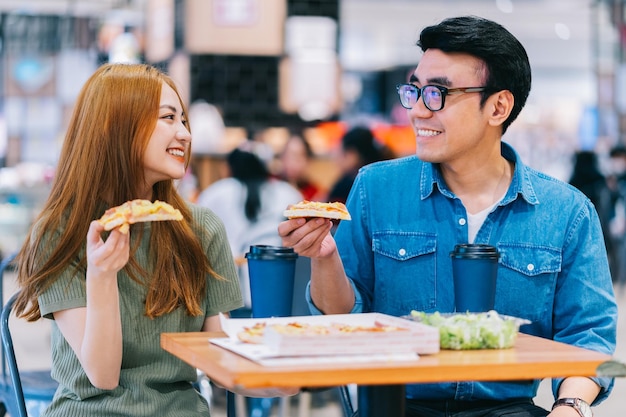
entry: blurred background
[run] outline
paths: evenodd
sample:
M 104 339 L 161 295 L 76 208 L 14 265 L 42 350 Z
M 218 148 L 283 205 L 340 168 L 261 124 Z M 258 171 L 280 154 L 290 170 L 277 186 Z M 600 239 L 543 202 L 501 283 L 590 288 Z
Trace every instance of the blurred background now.
M 527 106 L 504 138 L 515 146 L 529 164 L 566 181 L 572 173 L 574 152 L 585 150 L 597 153 L 603 173 L 610 175 L 609 150 L 623 141 L 626 106 L 624 44 L 626 37 L 623 0 L 227 0 L 0 0 L 0 167 L 0 222 L 10 233 L 0 233 L 0 250 L 10 251 L 19 243 L 19 234 L 46 193 L 45 186 L 52 177 L 67 120 L 80 87 L 97 66 L 105 62 L 149 62 L 169 72 L 180 85 L 190 109 L 194 140 L 194 157 L 188 190 L 190 198 L 224 175 L 223 156 L 254 132 L 254 139 L 268 143 L 278 156 L 292 128 L 304 132 L 316 156 L 306 175 L 324 191 L 341 175 L 332 156 L 348 127 L 358 124 L 370 126 L 379 142 L 398 156 L 413 153 L 413 135 L 406 123 L 406 115 L 397 102 L 395 84 L 406 81 L 421 56 L 415 45 L 420 29 L 451 15 L 474 14 L 499 21 L 520 39 L 528 50 L 533 70 L 533 86 Z
M 0 176 L 0 188 L 19 180 L 28 183 L 50 178 L 74 100 L 85 79 L 102 63 L 143 61 L 159 66 L 173 75 L 186 95 L 187 102 L 201 117 L 194 117 L 194 172 L 201 190 L 221 175 L 214 162 L 252 130 L 279 151 L 287 136 L 286 128 L 304 128 L 320 164 L 334 149 L 348 126 L 358 123 L 372 126 L 378 139 L 398 155 L 413 153 L 413 136 L 405 124 L 407 117 L 397 102 L 394 84 L 405 81 L 420 57 L 415 42 L 422 27 L 452 15 L 474 14 L 497 20 L 519 37 L 528 50 L 533 70 L 533 86 L 528 105 L 505 139 L 514 144 L 530 164 L 566 180 L 571 173 L 573 153 L 579 149 L 598 151 L 603 156 L 624 137 L 623 114 L 626 110 L 624 51 L 624 3 L 620 0 L 319 0 L 0 0 L 0 164 L 11 169 Z M 334 169 L 314 169 L 311 174 L 324 188 L 333 182 Z
M 626 138 L 626 12 L 623 0 L 99 0 L 0 0 L 0 255 L 17 250 L 39 206 L 46 197 L 67 123 L 80 87 L 98 66 L 106 62 L 147 62 L 165 70 L 176 80 L 189 107 L 193 138 L 193 158 L 189 175 L 181 184 L 181 190 L 191 201 L 212 183 L 226 176 L 225 155 L 246 140 L 262 141 L 271 151 L 270 166 L 278 174 L 282 149 L 293 131 L 303 132 L 314 153 L 304 175 L 325 194 L 341 174 L 335 157 L 344 134 L 355 125 L 370 127 L 378 143 L 397 157 L 413 153 L 414 141 L 404 110 L 398 105 L 395 84 L 406 81 L 421 56 L 415 43 L 422 28 L 446 17 L 470 13 L 495 20 L 509 29 L 526 46 L 532 66 L 533 86 L 525 109 L 503 138 L 514 146 L 528 164 L 567 182 L 571 179 L 578 154 L 593 154 L 599 174 L 614 194 L 607 209 L 606 232 L 612 244 L 614 282 L 625 282 L 626 268 L 619 267 L 625 227 L 624 205 L 617 182 L 626 178 L 626 150 L 620 153 Z M 610 415 L 609 404 L 602 415 Z M 619 404 L 615 395 L 608 401 Z

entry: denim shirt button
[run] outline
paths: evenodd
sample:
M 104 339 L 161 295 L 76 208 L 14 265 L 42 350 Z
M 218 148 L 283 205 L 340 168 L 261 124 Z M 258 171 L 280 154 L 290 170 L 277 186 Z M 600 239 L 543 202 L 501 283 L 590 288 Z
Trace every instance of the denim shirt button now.
M 460 218 L 458 223 L 460 224 L 458 225 L 464 226 L 466 223 L 466 219 L 464 218 Z
M 403 248 L 401 248 L 398 252 L 399 255 L 402 256 L 406 255 L 406 250 Z
M 527 270 L 529 271 L 533 271 L 535 268 L 536 267 L 532 264 L 528 264 L 527 266 Z

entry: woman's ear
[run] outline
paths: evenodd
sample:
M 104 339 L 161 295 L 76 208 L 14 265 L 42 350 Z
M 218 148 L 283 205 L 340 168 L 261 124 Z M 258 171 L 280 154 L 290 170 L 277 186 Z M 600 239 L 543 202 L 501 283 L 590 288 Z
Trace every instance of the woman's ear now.
M 508 118 L 513 108 L 514 102 L 514 95 L 508 90 L 501 90 L 491 96 L 487 103 L 487 108 L 489 111 L 488 116 L 490 125 L 495 126 L 502 125 Z

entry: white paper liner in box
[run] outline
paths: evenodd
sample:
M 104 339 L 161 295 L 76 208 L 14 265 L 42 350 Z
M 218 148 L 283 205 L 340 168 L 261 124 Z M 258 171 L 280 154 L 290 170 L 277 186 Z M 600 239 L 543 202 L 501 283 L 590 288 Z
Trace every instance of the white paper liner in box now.
M 419 360 L 419 356 L 416 352 L 352 355 L 353 354 L 312 356 L 281 356 L 274 350 L 265 345 L 245 343 L 228 338 L 219 338 L 217 339 L 210 339 L 210 342 L 258 363 L 263 366 L 274 367 L 288 366 L 334 364 L 347 364 L 354 365 L 366 363 L 381 362 L 409 362 Z
M 259 319 L 227 319 L 222 316 L 222 327 L 231 340 L 238 341 L 237 334 L 246 327 L 251 327 L 260 322 L 267 323 L 262 348 L 265 357 L 292 356 L 357 355 L 405 353 L 432 354 L 439 352 L 439 334 L 438 330 L 430 326 L 396 317 L 379 313 L 364 313 L 362 314 L 347 314 L 312 316 L 301 316 Z M 271 329 L 271 324 L 288 324 L 294 322 L 304 323 L 314 325 L 329 325 L 336 323 L 357 326 L 373 326 L 377 323 L 403 328 L 407 330 L 379 332 L 361 332 L 318 335 L 282 334 Z

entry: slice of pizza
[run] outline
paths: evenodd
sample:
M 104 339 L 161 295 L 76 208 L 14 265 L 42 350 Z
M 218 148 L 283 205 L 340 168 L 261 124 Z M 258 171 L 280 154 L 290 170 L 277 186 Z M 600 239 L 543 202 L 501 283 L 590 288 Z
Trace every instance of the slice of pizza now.
M 302 217 L 319 217 L 342 220 L 352 220 L 350 215 L 344 203 L 338 202 L 319 202 L 303 200 L 301 202 L 288 206 L 283 215 L 290 219 Z
M 137 199 L 128 201 L 121 205 L 108 209 L 98 221 L 103 226 L 105 230 L 109 231 L 119 226 L 121 233 L 127 233 L 129 229 L 129 225 L 140 222 L 174 220 L 179 221 L 183 219 L 181 212 L 169 204 L 158 200 L 152 202 L 148 200 Z
M 264 332 L 266 325 L 264 322 L 259 322 L 249 327 L 245 327 L 237 333 L 239 340 L 245 343 L 256 344 L 260 344 L 263 342 Z
M 265 322 L 258 322 L 251 326 L 245 327 L 237 333 L 238 338 L 241 342 L 255 344 L 262 344 L 266 329 L 269 328 L 283 335 L 294 336 L 319 336 L 348 333 L 377 333 L 401 331 L 408 331 L 408 328 L 385 324 L 377 321 L 373 325 L 369 326 L 365 325 L 352 325 L 341 323 L 319 324 L 318 325 L 299 322 L 291 322 L 284 324 L 272 324 L 268 326 Z

